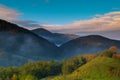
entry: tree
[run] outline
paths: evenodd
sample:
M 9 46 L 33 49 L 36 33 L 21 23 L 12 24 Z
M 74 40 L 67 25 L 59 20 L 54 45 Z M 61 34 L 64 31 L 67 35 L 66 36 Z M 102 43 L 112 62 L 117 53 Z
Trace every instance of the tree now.
M 38 80 L 36 77 L 31 75 L 27 75 L 25 78 L 25 80 Z
M 100 54 L 100 56 L 104 56 L 112 58 L 112 56 L 118 52 L 118 48 L 115 46 L 113 46 L 108 49 L 104 51 Z
M 18 80 L 18 76 L 15 74 L 14 73 L 11 79 L 12 80 Z
M 82 57 L 74 57 L 70 59 L 65 61 L 63 64 L 62 69 L 62 73 L 65 74 L 70 74 L 71 73 L 76 69 L 86 63 L 86 59 Z
M 116 46 L 112 46 L 108 49 L 112 52 L 117 53 L 118 52 L 118 48 Z

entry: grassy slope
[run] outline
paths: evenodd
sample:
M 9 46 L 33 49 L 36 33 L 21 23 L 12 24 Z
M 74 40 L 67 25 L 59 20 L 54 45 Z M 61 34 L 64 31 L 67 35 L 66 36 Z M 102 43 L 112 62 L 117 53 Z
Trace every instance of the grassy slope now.
M 56 77 L 53 79 L 51 80 L 120 80 L 120 60 L 110 58 L 106 57 L 98 57 L 94 59 L 81 67 L 76 70 L 71 74 L 66 76 L 67 75 L 63 76 L 60 76 Z

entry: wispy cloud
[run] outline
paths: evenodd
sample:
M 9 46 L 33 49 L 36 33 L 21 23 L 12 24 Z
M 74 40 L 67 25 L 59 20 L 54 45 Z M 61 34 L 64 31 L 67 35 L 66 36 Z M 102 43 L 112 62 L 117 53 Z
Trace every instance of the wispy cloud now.
M 0 5 L 0 19 L 6 20 L 10 22 L 12 22 L 19 25 L 30 29 L 34 29 L 34 27 L 39 27 L 40 26 L 36 21 L 28 20 L 19 20 L 19 17 L 22 16 L 20 12 L 18 11 L 3 5 Z
M 9 21 L 16 20 L 21 14 L 17 11 L 3 5 L 0 5 L 0 19 L 9 20 Z
M 96 14 L 92 19 L 86 20 L 75 21 L 72 23 L 64 25 L 54 25 L 40 24 L 35 21 L 29 20 L 20 20 L 18 19 L 21 14 L 21 13 L 16 10 L 10 8 L 2 5 L 0 5 L 0 18 L 3 19 L 13 22 L 25 27 L 29 28 L 29 29 L 42 27 L 47 29 L 50 30 L 57 32 L 63 32 L 72 33 L 87 32 L 93 32 L 108 31 L 120 30 L 120 11 L 112 12 L 107 13 L 102 15 L 100 14 Z
M 105 31 L 109 31 L 120 30 L 120 11 L 116 12 L 112 12 L 101 15 L 98 14 L 93 17 L 92 19 L 86 20 L 75 21 L 72 23 L 60 26 L 53 25 L 51 26 L 52 25 L 48 26 L 50 25 L 45 25 L 45 28 L 49 30 L 60 32 L 68 32 L 72 33 L 87 32 L 96 32 Z
M 64 25 L 57 25 L 51 24 L 53 25 L 45 24 L 41 24 L 35 21 L 31 20 L 20 20 L 19 18 L 21 15 L 21 13 L 16 10 L 13 9 L 5 6 L 4 5 L 0 5 L 0 19 L 3 19 L 17 24 L 23 27 L 30 29 L 40 28 L 41 27 L 49 30 L 54 32 L 65 33 L 73 33 L 83 35 L 95 34 L 99 34 L 104 35 L 111 38 L 118 39 L 120 40 L 120 38 L 118 37 L 120 33 L 120 11 L 111 12 L 104 14 L 97 14 L 92 18 L 88 20 L 83 20 L 75 21 L 71 23 Z
M 32 29 L 36 28 L 40 27 L 40 26 L 36 21 L 28 20 L 14 20 L 13 22 L 19 25 L 30 29 L 31 27 Z

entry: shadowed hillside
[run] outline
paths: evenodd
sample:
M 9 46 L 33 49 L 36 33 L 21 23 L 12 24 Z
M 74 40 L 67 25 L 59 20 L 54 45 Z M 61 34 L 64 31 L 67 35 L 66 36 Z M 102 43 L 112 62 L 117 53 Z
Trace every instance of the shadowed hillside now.
M 58 46 L 59 46 L 65 43 L 66 42 L 70 41 L 70 40 L 80 37 L 78 35 L 72 34 L 67 34 L 53 33 L 51 32 L 42 28 L 40 28 L 32 30 L 32 32 L 40 36 L 41 37 L 42 37 L 50 41 L 50 42 L 54 43 Z
M 70 41 L 65 43 L 66 44 L 61 45 L 60 48 L 63 52 L 64 55 L 65 53 L 67 58 L 68 57 L 80 54 L 91 53 L 97 53 L 104 50 L 109 48 L 109 47 L 113 46 L 113 45 L 118 47 L 120 50 L 120 41 L 114 40 L 110 40 L 112 39 L 107 38 L 97 35 L 91 35 L 89 36 L 81 37 Z
M 43 38 L 33 33 L 26 29 L 20 27 L 16 25 L 3 20 L 0 20 L 0 65 L 3 66 L 22 65 L 21 64 L 31 61 L 42 60 L 59 59 L 58 56 L 58 49 L 54 44 Z

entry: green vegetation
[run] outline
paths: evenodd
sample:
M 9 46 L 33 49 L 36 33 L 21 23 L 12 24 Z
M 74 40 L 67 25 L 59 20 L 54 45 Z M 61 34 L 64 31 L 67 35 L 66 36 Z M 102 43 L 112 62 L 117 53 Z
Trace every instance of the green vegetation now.
M 110 47 L 108 50 L 104 50 L 100 55 L 101 56 L 111 57 L 115 54 L 117 54 L 118 50 L 116 46 L 114 46 Z
M 84 65 L 75 70 L 72 74 L 59 76 L 54 78 L 54 80 L 119 80 L 120 78 L 120 60 L 116 60 L 108 57 L 98 57 L 96 58 Z
M 74 70 L 75 71 L 70 74 L 57 76 L 58 77 L 53 78 L 53 80 L 120 80 L 120 59 L 117 47 L 113 46 L 109 48 L 109 49 L 102 52 L 97 55 L 96 54 L 93 58 L 92 56 L 92 59 L 82 66 Z
M 31 62 L 24 65 L 25 66 L 17 67 L 2 68 L 0 68 L 0 80 L 37 80 L 48 76 L 59 75 L 61 72 L 61 67 L 62 67 L 61 63 L 53 61 L 40 61 L 42 62 L 38 62 L 34 63 L 36 62 Z
M 60 62 L 50 61 L 30 62 L 22 66 L 18 67 L 14 67 L 0 68 L 0 80 L 120 80 L 120 53 L 119 55 L 117 47 L 113 46 L 107 50 L 104 51 L 98 54 L 81 55 L 73 57 L 67 60 L 64 60 Z
M 72 58 L 63 62 L 62 71 L 63 74 L 69 74 L 73 72 L 75 70 L 81 66 L 86 63 L 86 61 L 84 57 L 72 57 Z

